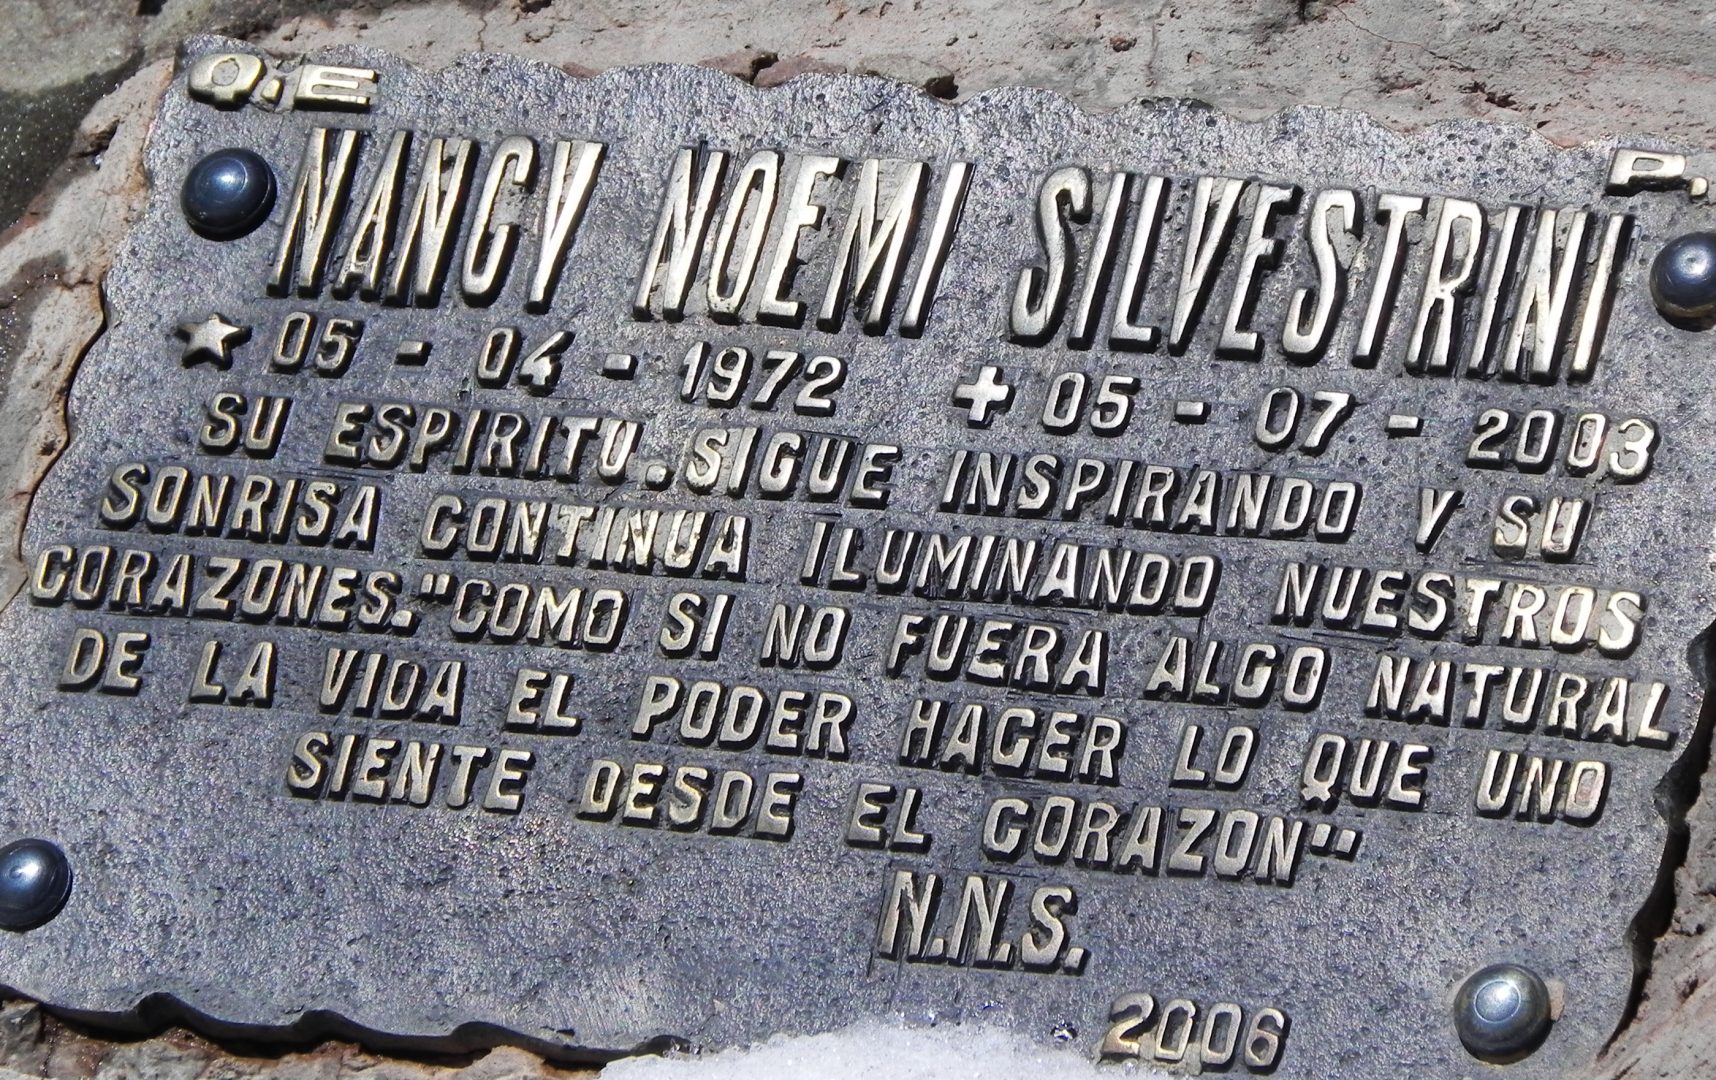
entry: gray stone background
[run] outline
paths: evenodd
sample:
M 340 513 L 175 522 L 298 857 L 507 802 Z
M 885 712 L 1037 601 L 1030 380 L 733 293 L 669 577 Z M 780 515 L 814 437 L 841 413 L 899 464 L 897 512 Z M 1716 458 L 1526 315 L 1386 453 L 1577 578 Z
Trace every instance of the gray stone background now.
M 1716 7 L 1701 0 L 974 0 L 825 0 L 452 0 L 390 4 L 292 0 L 0 0 L 0 604 L 17 584 L 16 536 L 34 484 L 65 440 L 64 390 L 85 348 L 102 327 L 98 279 L 141 204 L 143 139 L 179 39 L 200 31 L 242 36 L 284 57 L 351 40 L 389 49 L 419 64 L 438 65 L 472 49 L 522 53 L 584 75 L 626 63 L 701 63 L 767 87 L 807 71 L 854 71 L 896 78 L 953 101 L 1001 84 L 1045 86 L 1094 111 L 1149 98 L 1195 98 L 1250 119 L 1295 102 L 1360 109 L 1400 129 L 1469 116 L 1530 125 L 1559 143 L 1635 131 L 1679 140 L 1700 154 L 1716 146 Z M 454 1078 L 469 1080 L 590 1075 L 549 1067 L 522 1051 L 504 1047 L 454 1060 L 385 1057 L 336 1040 L 273 1048 L 211 1042 L 177 1027 L 123 1038 L 81 1028 L 19 1001 L 0 1008 L 0 1077 L 327 1078 Z M 1641 1005 L 1592 1076 L 1630 1079 L 1716 1077 L 1716 935 L 1704 932 L 1716 918 L 1716 804 L 1700 796 L 1674 852 L 1672 907 L 1659 913 Z

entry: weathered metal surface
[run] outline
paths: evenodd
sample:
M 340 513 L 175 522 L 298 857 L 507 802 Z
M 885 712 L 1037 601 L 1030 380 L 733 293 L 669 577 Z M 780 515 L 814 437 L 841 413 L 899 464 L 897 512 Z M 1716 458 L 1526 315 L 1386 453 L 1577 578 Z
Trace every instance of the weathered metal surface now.
M 2 616 L 0 834 L 60 844 L 75 875 L 65 908 L 40 928 L 0 936 L 0 980 L 68 1010 L 122 1015 L 155 994 L 250 1030 L 326 1013 L 389 1035 L 436 1039 L 483 1024 L 573 1050 L 617 1052 L 663 1037 L 706 1046 L 878 1017 L 997 1022 L 1111 1057 L 1298 1077 L 1460 1077 L 1482 1068 L 1462 1045 L 1455 995 L 1477 970 L 1513 962 L 1545 981 L 1555 1022 L 1511 1075 L 1571 1076 L 1622 1022 L 1636 974 L 1629 931 L 1653 894 L 1677 797 L 1668 775 L 1699 735 L 1699 636 L 1710 622 L 1707 339 L 1652 308 L 1648 266 L 1667 239 L 1708 225 L 1701 182 L 1613 143 L 1558 150 L 1526 131 L 1470 123 L 1402 136 L 1353 115 L 1293 109 L 1257 125 L 1178 105 L 1087 115 L 1040 91 L 999 91 L 954 108 L 878 80 L 811 77 L 765 93 L 702 70 L 646 67 L 587 79 L 492 55 L 428 74 L 367 51 L 315 58 L 327 67 L 204 61 L 239 45 L 195 40 L 152 137 L 152 207 L 108 279 L 111 325 L 77 377 L 71 446 L 35 499 L 24 545 L 33 580 Z M 260 229 L 228 242 L 198 237 L 179 208 L 186 171 L 219 148 L 252 148 L 274 166 L 280 196 Z

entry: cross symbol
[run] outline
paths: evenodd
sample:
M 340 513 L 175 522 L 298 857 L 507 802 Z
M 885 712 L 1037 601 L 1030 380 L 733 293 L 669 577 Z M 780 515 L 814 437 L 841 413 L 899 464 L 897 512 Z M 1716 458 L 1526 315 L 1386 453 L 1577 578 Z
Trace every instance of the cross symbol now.
M 952 395 L 954 404 L 968 406 L 967 422 L 970 426 L 987 427 L 993 419 L 992 410 L 1006 412 L 1013 396 L 1013 387 L 1004 381 L 1002 368 L 992 365 L 984 365 L 972 382 L 959 384 Z

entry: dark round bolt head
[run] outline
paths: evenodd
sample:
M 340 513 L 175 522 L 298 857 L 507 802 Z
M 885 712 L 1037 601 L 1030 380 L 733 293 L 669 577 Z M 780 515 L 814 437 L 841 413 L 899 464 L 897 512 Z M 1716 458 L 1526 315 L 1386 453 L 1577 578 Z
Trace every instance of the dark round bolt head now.
M 72 880 L 71 866 L 62 850 L 51 842 L 40 839 L 20 839 L 0 848 L 0 927 L 11 930 L 26 930 L 44 923 L 56 915 L 68 896 Z
M 1456 1027 L 1463 1043 L 1474 1056 L 1493 1062 L 1511 1061 L 1528 1055 L 1541 1043 L 1550 1025 L 1549 991 L 1543 980 L 1530 970 L 1515 964 L 1496 964 L 1482 969 L 1468 978 L 1457 993 L 1454 1007 Z
M 234 239 L 250 233 L 266 218 L 275 201 L 276 185 L 272 170 L 261 156 L 248 149 L 228 148 L 210 153 L 197 162 L 188 173 L 181 194 L 181 208 L 191 227 L 206 238 L 221 240 Z
M 1693 232 L 1678 237 L 1665 244 L 1651 266 L 1650 285 L 1653 300 L 1662 314 L 1673 319 L 1704 319 L 1716 314 L 1716 232 Z

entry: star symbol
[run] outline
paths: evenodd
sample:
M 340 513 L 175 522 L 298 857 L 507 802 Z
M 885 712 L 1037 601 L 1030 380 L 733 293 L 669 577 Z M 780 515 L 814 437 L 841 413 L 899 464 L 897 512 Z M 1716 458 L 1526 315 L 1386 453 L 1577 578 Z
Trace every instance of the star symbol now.
M 248 340 L 252 328 L 229 323 L 220 313 L 213 313 L 205 320 L 180 324 L 175 335 L 186 342 L 182 358 L 183 364 L 188 367 L 201 362 L 212 362 L 224 370 L 232 365 L 231 348 Z

